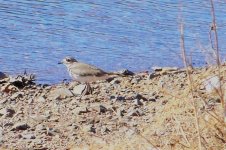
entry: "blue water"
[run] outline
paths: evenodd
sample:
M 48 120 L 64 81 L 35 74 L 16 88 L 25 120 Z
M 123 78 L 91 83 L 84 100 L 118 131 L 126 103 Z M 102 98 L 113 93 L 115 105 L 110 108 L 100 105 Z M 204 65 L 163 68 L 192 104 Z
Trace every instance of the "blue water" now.
M 85 0 L 4 0 L 0 0 L 0 71 L 14 75 L 22 72 L 26 69 L 30 73 L 35 73 L 39 82 L 50 83 L 57 83 L 68 77 L 66 69 L 63 65 L 59 65 L 56 63 L 66 56 L 73 56 L 79 60 L 85 62 L 95 65 L 107 71 L 116 71 L 126 68 L 135 71 L 149 70 L 153 66 L 182 66 L 182 62 L 180 56 L 179 16 L 182 16 L 185 24 L 185 45 L 189 55 L 191 55 L 194 65 L 204 65 L 205 63 L 202 51 L 210 50 L 209 33 L 211 22 L 210 6 L 209 1 L 199 0 L 182 1 L 174 0 Z M 226 53 L 226 1 L 216 1 L 215 6 L 217 18 L 219 39 L 221 56 L 224 60 Z

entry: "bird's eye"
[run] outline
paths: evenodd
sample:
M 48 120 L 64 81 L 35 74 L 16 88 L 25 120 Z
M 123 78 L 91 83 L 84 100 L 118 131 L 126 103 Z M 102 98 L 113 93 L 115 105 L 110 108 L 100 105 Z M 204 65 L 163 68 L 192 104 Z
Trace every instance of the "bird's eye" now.
M 67 62 L 71 61 L 69 60 L 71 59 L 66 59 Z

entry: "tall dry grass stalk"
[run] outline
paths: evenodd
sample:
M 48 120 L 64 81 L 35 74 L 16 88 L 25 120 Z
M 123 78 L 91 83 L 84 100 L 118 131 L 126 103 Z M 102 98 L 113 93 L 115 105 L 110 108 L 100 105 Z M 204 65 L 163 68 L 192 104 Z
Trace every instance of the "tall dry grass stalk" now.
M 224 110 L 224 114 L 226 114 L 226 105 L 224 101 L 224 95 L 222 82 L 225 82 L 222 80 L 224 80 L 222 75 L 221 72 L 221 63 L 219 51 L 220 51 L 219 48 L 218 36 L 216 20 L 215 9 L 213 0 L 210 0 L 211 7 L 212 23 L 210 31 L 210 34 L 212 47 L 215 53 L 216 57 L 216 61 L 218 69 L 217 68 L 218 72 L 218 76 L 220 80 L 219 84 L 219 89 L 217 89 L 217 91 L 220 97 L 221 101 L 222 107 Z M 211 31 L 213 31 L 214 39 L 213 43 L 212 41 L 212 36 Z
M 181 20 L 180 29 L 180 38 L 181 36 L 180 40 L 182 55 L 184 66 L 185 66 L 188 79 L 189 83 L 190 90 L 192 97 L 192 99 L 191 99 L 194 110 L 195 120 L 195 125 L 197 130 L 198 136 L 198 144 L 199 150 L 201 150 L 202 149 L 201 138 L 199 126 L 198 116 L 197 109 L 194 98 L 193 81 L 191 76 L 188 63 L 186 55 L 185 45 L 184 38 L 184 25 L 182 21 Z

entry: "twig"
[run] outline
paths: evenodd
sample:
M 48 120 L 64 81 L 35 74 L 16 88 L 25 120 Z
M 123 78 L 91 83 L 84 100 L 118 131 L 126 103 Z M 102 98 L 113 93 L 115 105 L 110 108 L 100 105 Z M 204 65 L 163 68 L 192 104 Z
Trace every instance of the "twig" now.
M 224 109 L 224 113 L 226 116 L 226 105 L 224 101 L 224 93 L 222 87 L 221 79 L 222 81 L 223 77 L 221 75 L 221 64 L 219 52 L 218 36 L 216 22 L 215 10 L 213 0 L 210 0 L 211 8 L 212 22 L 211 31 L 213 31 L 215 39 L 214 40 L 214 45 L 215 43 L 214 47 L 215 47 L 214 49 L 216 53 L 216 58 L 218 69 L 218 76 L 220 80 L 219 85 L 219 95 L 221 100 L 222 108 Z M 225 115 L 224 117 L 226 117 Z
M 194 113 L 195 117 L 195 124 L 198 134 L 198 144 L 199 150 L 203 149 L 202 148 L 201 140 L 201 136 L 199 126 L 198 118 L 197 109 L 195 104 L 194 95 L 193 84 L 190 72 L 188 69 L 188 64 L 186 56 L 185 46 L 184 41 L 184 25 L 182 21 L 181 20 L 180 29 L 180 34 L 181 34 L 180 38 L 181 36 L 180 40 L 182 53 L 183 57 L 183 61 L 186 69 L 186 72 L 187 74 L 190 87 L 190 89 L 192 97 L 192 102 L 194 109 L 195 115 Z

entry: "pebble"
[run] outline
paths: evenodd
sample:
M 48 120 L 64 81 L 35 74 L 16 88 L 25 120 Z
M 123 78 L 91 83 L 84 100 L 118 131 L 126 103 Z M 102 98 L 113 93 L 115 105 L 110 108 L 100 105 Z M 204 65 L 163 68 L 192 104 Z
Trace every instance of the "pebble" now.
M 14 99 L 23 97 L 23 94 L 25 94 L 21 92 L 17 92 L 13 94 L 10 98 L 14 100 Z
M 17 123 L 13 126 L 11 130 L 13 131 L 16 130 L 25 130 L 31 127 L 25 122 L 19 122 Z
M 142 100 L 141 99 L 144 101 L 148 101 L 148 99 L 140 94 L 138 94 L 138 93 L 134 95 L 134 99 Z
M 44 103 L 46 101 L 44 97 L 42 96 L 41 96 L 37 98 L 37 102 Z
M 85 106 L 79 106 L 81 107 L 77 107 L 73 110 L 73 114 L 80 115 L 86 113 L 90 112 L 89 111 L 87 107 Z
M 24 138 L 22 139 L 35 139 L 35 135 L 33 134 L 25 134 L 21 136 Z
M 99 105 L 99 112 L 102 113 L 108 112 L 107 111 L 108 109 L 104 106 L 103 105 Z
M 203 84 L 205 88 L 205 90 L 209 93 L 214 92 L 212 91 L 216 91 L 215 90 L 220 88 L 220 80 L 218 76 L 214 76 L 210 77 L 206 77 L 205 79 L 202 80 L 204 80 Z
M 86 89 L 86 85 L 84 84 L 80 84 L 76 86 L 73 88 L 73 93 L 76 95 L 82 95 L 85 89 Z
M 143 99 L 134 99 L 133 102 L 134 100 L 133 104 L 141 106 L 142 104 L 143 106 L 143 102 L 140 101 Z
M 129 110 L 126 116 L 141 116 L 145 114 L 139 109 L 134 109 L 136 110 L 132 109 L 134 110 Z
M 6 117 L 13 117 L 13 116 L 15 113 L 16 112 L 12 109 L 8 108 L 4 108 L 0 110 L 0 116 L 3 115 Z
M 121 70 L 119 73 L 123 75 L 127 75 L 126 76 L 128 75 L 132 75 L 136 74 L 131 71 L 127 69 L 123 69 L 125 70 Z
M 51 91 L 50 92 L 50 93 L 48 97 L 50 99 L 54 100 L 61 99 L 59 100 L 64 99 L 65 99 L 69 97 L 73 97 L 74 96 L 71 91 L 66 88 L 62 87 L 60 88 L 55 89 Z
M 7 75 L 5 73 L 1 72 L 0 73 L 0 80 L 7 78 Z

